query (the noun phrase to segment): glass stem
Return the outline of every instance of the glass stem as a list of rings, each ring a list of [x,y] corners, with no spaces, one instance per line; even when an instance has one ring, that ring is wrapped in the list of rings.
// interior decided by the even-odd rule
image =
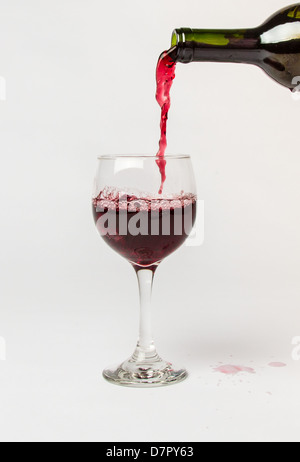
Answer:
[[[151,308],[151,302],[152,290],[154,275],[157,266],[153,266],[148,268],[143,268],[135,267],[137,275],[140,295],[140,314],[139,337],[137,347],[135,354],[137,360],[146,360],[152,358],[156,355],[156,351],[152,335]]]

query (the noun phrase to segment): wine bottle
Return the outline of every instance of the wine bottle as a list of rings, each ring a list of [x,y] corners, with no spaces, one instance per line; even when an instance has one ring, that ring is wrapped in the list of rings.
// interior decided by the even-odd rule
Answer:
[[[183,28],[174,30],[172,37],[172,47],[170,55],[175,62],[187,63],[194,62],[225,62],[253,64],[263,69],[269,76],[282,85],[293,91],[300,82],[300,3],[285,8],[276,13],[260,26],[252,29],[218,30],[195,29]]]

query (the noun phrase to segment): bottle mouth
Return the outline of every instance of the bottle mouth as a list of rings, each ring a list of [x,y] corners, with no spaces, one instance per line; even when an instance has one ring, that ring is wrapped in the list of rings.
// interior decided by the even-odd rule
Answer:
[[[171,43],[171,47],[173,47],[177,46],[180,41],[180,38],[179,29],[175,29],[172,33]]]
[[[175,62],[188,63],[193,62],[194,52],[194,46],[187,46],[187,42],[193,42],[192,33],[193,35],[193,30],[186,28],[181,28],[179,29],[175,29],[172,34],[171,43],[171,53],[170,54]]]
[[[186,33],[192,32],[192,30],[190,29],[185,28],[181,28],[179,29],[175,29],[172,34],[171,42],[171,46],[174,47],[179,46],[177,45],[183,44],[187,41],[186,38]]]

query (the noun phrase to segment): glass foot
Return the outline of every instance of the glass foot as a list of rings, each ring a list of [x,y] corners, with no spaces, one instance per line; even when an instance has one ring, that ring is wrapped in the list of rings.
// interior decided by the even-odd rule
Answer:
[[[182,381],[189,375],[185,369],[176,369],[172,364],[162,360],[155,351],[144,353],[138,347],[131,358],[117,367],[107,369],[102,372],[105,379],[112,383],[119,385],[131,387],[140,387],[144,388],[149,387],[155,387],[164,386],[177,383]]]

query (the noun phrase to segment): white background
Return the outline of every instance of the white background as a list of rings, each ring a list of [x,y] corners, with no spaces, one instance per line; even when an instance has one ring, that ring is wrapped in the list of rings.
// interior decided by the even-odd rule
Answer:
[[[9,441],[299,441],[299,396],[300,362],[291,360],[292,338],[300,335],[300,237],[300,183],[299,121],[300,101],[294,101],[289,91],[274,83],[255,67],[230,64],[178,64],[168,128],[169,153],[191,153],[197,179],[199,198],[205,201],[205,244],[200,247],[184,247],[168,258],[157,272],[153,300],[154,330],[160,355],[188,366],[191,375],[186,382],[172,387],[145,390],[116,387],[101,379],[101,369],[130,355],[135,345],[138,327],[138,295],[134,272],[129,265],[103,243],[95,231],[91,215],[90,200],[97,155],[117,153],[156,153],[159,133],[159,108],[155,101],[155,65],[160,52],[169,47],[171,32],[176,27],[229,28],[257,26],[285,3],[281,0],[219,0],[215,2],[167,0],[140,1],[66,0],[0,0],[0,73],[7,81],[7,100],[0,102],[1,195],[0,286],[0,335],[6,340],[7,360],[0,362],[0,440]],[[220,362],[253,367],[257,373],[228,377],[212,371]],[[285,369],[273,369],[267,366],[271,360],[287,362]]]

